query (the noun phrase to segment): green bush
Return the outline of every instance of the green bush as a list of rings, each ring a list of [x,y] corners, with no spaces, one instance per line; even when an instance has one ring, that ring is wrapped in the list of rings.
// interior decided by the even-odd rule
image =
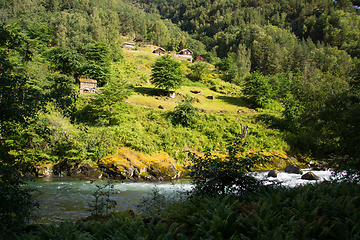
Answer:
[[[22,177],[20,171],[24,166],[15,162],[14,158],[6,153],[4,153],[1,148],[0,153],[0,226],[0,238],[7,236],[11,237],[16,231],[22,231],[26,224],[30,218],[32,209],[37,206],[36,202],[31,197],[31,193],[32,189],[23,187],[25,184],[25,177]]]
[[[192,163],[193,163],[190,169],[190,175],[192,179],[192,183],[195,185],[194,192],[195,195],[210,196],[219,195],[242,195],[247,192],[254,192],[262,185],[262,181],[257,179],[252,176],[248,175],[248,172],[258,164],[266,163],[267,158],[259,153],[252,156],[241,156],[240,154],[247,132],[247,127],[242,127],[242,131],[241,136],[235,139],[228,148],[228,153],[224,158],[217,155],[212,155],[209,153],[204,156],[198,156],[194,154],[191,154]]]
[[[251,104],[261,107],[265,104],[271,99],[272,93],[272,88],[267,77],[263,75],[259,72],[256,71],[246,77],[243,92],[248,98]]]
[[[196,123],[197,119],[199,118],[199,114],[198,110],[199,109],[191,105],[192,101],[191,100],[187,98],[182,102],[177,105],[174,110],[171,114],[171,117],[174,124],[180,124],[186,127],[191,126]]]

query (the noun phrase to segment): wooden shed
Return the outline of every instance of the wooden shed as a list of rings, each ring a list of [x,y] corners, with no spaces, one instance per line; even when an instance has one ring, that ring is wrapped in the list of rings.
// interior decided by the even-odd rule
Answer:
[[[205,57],[201,55],[198,55],[195,59],[195,61],[205,62]]]
[[[160,47],[156,49],[152,52],[155,54],[164,55],[166,51],[164,50],[166,49],[164,49]]]
[[[133,49],[135,49],[135,43],[133,43],[125,42],[123,45],[124,48]]]
[[[187,59],[188,61],[192,61],[192,56],[193,52],[190,50],[186,48],[187,49],[184,49],[180,51],[176,54],[174,54],[174,56]]]
[[[186,49],[181,50],[181,51],[177,54],[186,56],[190,56],[194,53],[192,51],[186,48]]]
[[[85,76],[81,76],[79,80],[79,85],[80,93],[85,92],[89,92],[96,93],[97,84],[97,80],[91,79],[89,77]]]

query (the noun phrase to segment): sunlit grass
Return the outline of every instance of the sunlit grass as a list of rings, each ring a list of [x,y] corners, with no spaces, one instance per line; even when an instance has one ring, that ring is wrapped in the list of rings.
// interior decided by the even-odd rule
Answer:
[[[202,152],[209,151],[213,152],[226,153],[226,147],[228,143],[240,130],[240,123],[249,126],[249,132],[246,138],[247,145],[244,151],[265,151],[271,154],[278,152],[285,155],[289,150],[284,133],[278,129],[271,127],[272,121],[278,121],[282,105],[276,102],[269,104],[266,109],[253,109],[242,96],[241,87],[221,80],[216,70],[212,67],[200,82],[194,82],[184,76],[183,86],[175,91],[175,97],[162,96],[155,93],[155,86],[150,83],[151,66],[159,56],[148,51],[136,50],[124,50],[124,59],[113,64],[113,74],[119,78],[125,80],[133,90],[133,94],[126,99],[128,103],[125,112],[123,107],[119,108],[113,107],[112,118],[116,120],[118,125],[114,125],[115,131],[115,137],[118,137],[118,147],[127,147],[140,152],[152,153],[164,151],[178,161],[182,161],[187,155],[183,151],[190,150]],[[175,107],[186,98],[194,99],[193,105],[198,108],[201,113],[196,123],[189,127],[176,126],[171,119],[171,114]],[[181,67],[189,74],[191,63],[181,60]]]

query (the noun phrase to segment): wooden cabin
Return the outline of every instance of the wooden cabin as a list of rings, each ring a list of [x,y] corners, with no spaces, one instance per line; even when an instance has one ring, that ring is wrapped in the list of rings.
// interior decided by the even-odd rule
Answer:
[[[176,54],[174,56],[178,57],[185,58],[190,61],[192,61],[192,56],[193,52],[191,50],[187,49],[184,49],[180,51]]]
[[[135,43],[132,43],[126,42],[123,44],[123,48],[134,49],[135,49]]]
[[[205,62],[205,57],[201,55],[198,55],[195,59],[195,61]]]
[[[96,91],[97,85],[97,80],[91,79],[89,77],[85,76],[81,76],[79,80],[79,84],[80,94],[84,92],[89,92],[94,93],[98,92]]]
[[[156,49],[153,51],[154,54],[165,55],[166,52],[165,49],[164,49],[160,47]]]
[[[179,55],[188,56],[192,56],[193,52],[190,50],[186,48],[186,49],[181,50],[178,54]]]

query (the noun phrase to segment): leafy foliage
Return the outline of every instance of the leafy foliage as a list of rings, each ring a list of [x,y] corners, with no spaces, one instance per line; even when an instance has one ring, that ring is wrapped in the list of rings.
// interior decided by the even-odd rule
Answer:
[[[206,63],[204,63],[197,61],[197,62],[191,65],[190,66],[191,71],[192,71],[188,76],[191,80],[196,81],[202,81],[204,77],[208,72],[208,67]]]
[[[54,69],[58,71],[62,74],[73,77],[78,73],[81,67],[83,61],[81,56],[76,49],[72,48],[63,47],[59,47],[53,49],[48,53],[50,61],[52,62],[53,66]]]
[[[246,194],[240,201],[238,197],[230,196],[202,197],[198,196],[169,201],[164,204],[165,210],[159,212],[158,222],[144,223],[148,216],[155,218],[151,215],[139,215],[133,212],[116,213],[109,217],[99,220],[87,220],[74,222],[65,222],[40,226],[36,231],[17,236],[17,239],[93,239],[132,239],[136,238],[153,239],[283,239],[296,239],[300,237],[304,239],[336,239],[340,236],[345,239],[355,239],[360,235],[358,210],[360,202],[358,197],[360,190],[358,184],[350,183],[341,183],[324,182],[288,188],[282,187],[260,189],[254,194]]]
[[[243,92],[248,98],[250,102],[256,106],[264,106],[271,98],[272,94],[272,90],[271,86],[267,77],[262,75],[260,72],[254,72],[245,78],[245,82]]]
[[[17,231],[21,231],[30,218],[32,209],[38,206],[35,200],[31,199],[31,193],[34,189],[24,189],[23,185],[26,185],[25,178],[21,176],[23,171],[28,171],[24,165],[17,163],[13,157],[6,152],[3,145],[0,150],[0,190],[0,199],[1,203],[0,210],[0,228],[1,230],[0,237],[11,236]]]
[[[262,185],[261,180],[255,179],[254,177],[247,174],[257,164],[261,164],[266,162],[266,157],[258,153],[252,156],[240,156],[240,151],[245,139],[248,129],[247,125],[246,127],[242,127],[242,132],[240,136],[234,140],[228,148],[228,154],[224,157],[209,154],[209,153],[204,156],[197,156],[193,154],[191,156],[193,165],[191,166],[190,175],[195,186],[194,190],[194,194],[207,196],[222,195],[242,195],[247,192],[254,192]]]
[[[168,91],[177,89],[181,86],[182,78],[182,73],[179,62],[173,59],[172,59],[170,55],[165,55],[158,58],[158,59],[152,67],[151,80],[154,85],[158,88],[163,89],[168,92]]]
[[[35,117],[38,110],[43,107],[43,96],[40,92],[38,87],[34,86],[31,81],[20,75],[16,75],[14,65],[10,60],[12,51],[22,51],[21,47],[27,45],[27,42],[18,35],[6,29],[1,24],[0,29],[0,63],[1,67],[0,100],[0,178],[0,199],[1,203],[0,212],[0,223],[1,235],[6,235],[22,229],[29,218],[31,211],[35,205],[31,198],[30,189],[24,189],[22,184],[26,184],[24,178],[21,174],[28,171],[27,166],[16,159],[8,153],[11,151],[13,135],[25,128],[27,123]],[[29,56],[27,52],[24,61]]]
[[[186,127],[191,126],[196,123],[196,122],[199,117],[199,113],[198,108],[194,107],[192,104],[193,101],[189,98],[186,98],[185,100],[177,105],[174,110],[171,114],[171,117],[174,124],[180,124]]]
[[[109,83],[102,88],[100,93],[95,96],[88,105],[86,109],[87,112],[84,111],[78,114],[84,116],[78,116],[78,120],[82,120],[84,118],[89,118],[93,121],[101,123],[106,124],[114,125],[118,124],[121,113],[122,110],[128,107],[124,101],[128,97],[131,95],[131,90],[128,86],[125,81],[118,79],[112,79]]]
[[[72,78],[68,77],[65,75],[55,75],[51,81],[53,84],[50,88],[49,98],[54,101],[55,101],[55,106],[59,109],[57,110],[63,111],[64,115],[67,116],[72,116],[73,113],[74,115],[75,109],[75,105],[77,97],[77,93],[75,89],[73,87],[74,82]]]
[[[84,50],[83,56],[84,55],[87,61],[82,64],[80,71],[81,75],[84,75],[97,80],[98,86],[102,86],[109,82],[110,76],[110,57],[109,48],[103,43],[94,43],[96,44],[86,46]]]

